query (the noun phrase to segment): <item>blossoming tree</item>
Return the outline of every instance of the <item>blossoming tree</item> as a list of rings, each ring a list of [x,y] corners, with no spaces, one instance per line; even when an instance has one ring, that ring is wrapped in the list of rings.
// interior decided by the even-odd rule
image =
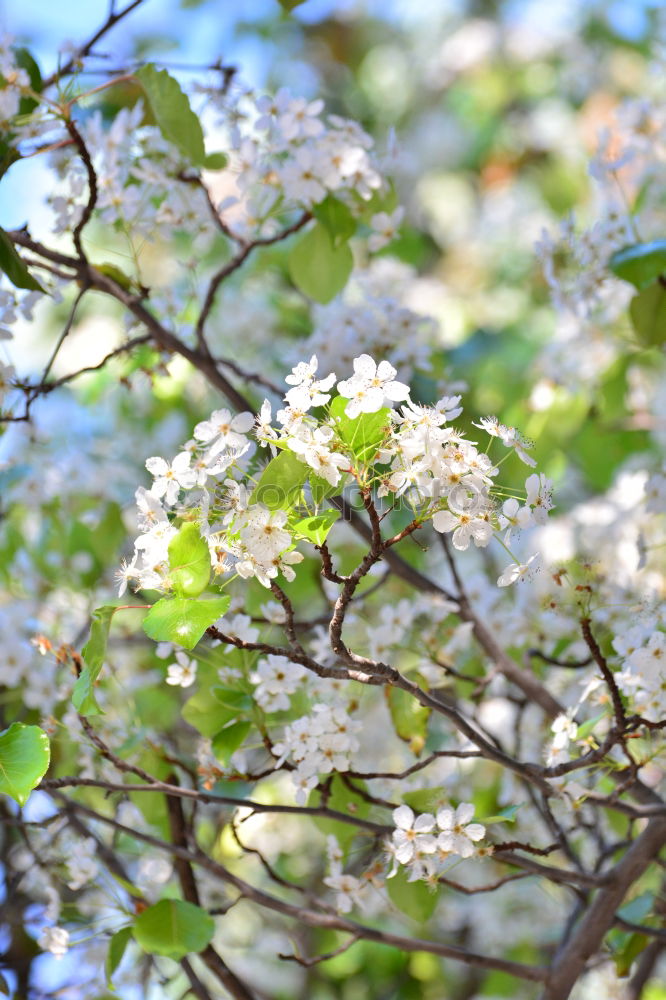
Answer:
[[[110,12],[96,35],[44,79],[30,52],[5,38],[0,53],[3,172],[39,156],[53,172],[49,222],[0,231],[2,339],[19,349],[27,318],[48,316],[47,363],[35,374],[27,360],[0,360],[1,418],[7,441],[21,441],[25,463],[9,447],[3,474],[0,814],[6,905],[0,990],[18,996],[53,996],[66,966],[71,995],[236,997],[352,997],[345,984],[359,976],[366,996],[663,997],[657,982],[665,942],[662,850],[666,837],[662,778],[665,672],[663,423],[666,245],[663,237],[666,128],[658,101],[623,104],[617,128],[592,163],[600,201],[596,219],[585,232],[572,219],[537,243],[559,324],[536,358],[533,416],[553,416],[537,448],[507,419],[466,408],[465,387],[440,364],[436,322],[402,300],[399,287],[417,279],[383,253],[406,226],[399,161],[381,156],[362,125],[284,89],[268,95],[244,87],[236,70],[220,64],[188,94],[170,70],[139,60],[89,87],[88,60],[99,39],[140,4]],[[575,471],[554,490],[548,441],[553,423],[572,421],[581,382],[585,402],[572,447],[605,466],[574,498]],[[57,373],[72,336],[102,314],[124,331],[95,361]],[[97,451],[83,472],[76,424],[87,405]],[[84,383],[77,411],[52,409],[54,426],[40,426],[39,410]],[[579,428],[600,409],[617,424],[617,438]],[[50,470],[41,456],[66,444],[76,453]],[[515,388],[505,382],[496,409],[509,413]],[[36,967],[39,948],[62,961]]]

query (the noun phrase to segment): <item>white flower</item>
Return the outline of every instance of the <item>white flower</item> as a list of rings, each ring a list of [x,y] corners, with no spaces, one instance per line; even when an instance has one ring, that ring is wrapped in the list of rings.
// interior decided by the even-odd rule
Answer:
[[[481,840],[485,835],[485,827],[480,823],[469,823],[474,814],[474,806],[470,803],[461,803],[456,809],[446,808],[439,810],[436,817],[437,825],[442,832],[437,839],[438,847],[447,852],[457,854],[464,858],[472,856],[475,850],[474,843]]]
[[[376,252],[384,247],[394,240],[404,217],[404,209],[401,205],[392,213],[381,212],[376,214],[371,217],[370,224],[373,231],[372,235],[368,238],[368,248],[370,252]]]
[[[47,927],[42,930],[38,939],[38,944],[40,948],[51,953],[57,959],[61,959],[67,953],[69,946],[69,933],[66,929],[56,926],[54,927]]]
[[[435,818],[430,813],[422,814],[415,818],[413,810],[408,805],[402,805],[393,811],[393,820],[397,828],[392,834],[395,858],[402,864],[410,863],[416,852],[432,853],[436,850],[437,842],[435,837],[430,835],[435,825]]]
[[[409,399],[409,387],[394,379],[398,372],[386,361],[382,361],[378,364],[366,353],[354,359],[354,375],[348,380],[341,381],[338,385],[340,395],[350,400],[345,410],[345,415],[353,419],[361,413],[375,412],[382,408],[386,400],[399,401]]]
[[[181,650],[177,650],[175,654],[177,662],[169,665],[167,669],[167,676],[166,680],[167,684],[174,686],[179,686],[186,688],[192,685],[196,677],[196,673],[198,664],[196,660],[189,658],[185,652]]]
[[[283,529],[288,519],[287,513],[282,510],[271,511],[260,503],[249,508],[243,516],[243,526],[241,530],[241,540],[254,558],[261,562],[270,562],[291,544],[291,535]]]
[[[535,553],[523,564],[515,562],[506,567],[498,579],[496,584],[500,587],[504,587],[512,585],[515,581],[525,579],[529,574],[533,574],[539,568],[540,557],[538,553]]]
[[[330,399],[329,389],[334,385],[336,377],[334,372],[330,374],[324,379],[317,381],[314,377],[318,367],[318,361],[316,355],[312,355],[309,363],[301,362],[292,369],[292,374],[286,377],[285,381],[294,387],[286,393],[285,400],[291,408],[306,412],[313,406],[320,406],[326,404]]]
[[[176,502],[181,488],[188,489],[195,485],[196,477],[195,471],[190,468],[191,454],[185,451],[178,454],[170,465],[162,457],[152,457],[146,460],[145,464],[148,471],[156,478],[150,492],[157,498],[164,497],[167,504],[172,505]]]
[[[213,412],[208,420],[200,422],[195,426],[194,433],[195,438],[210,446],[207,451],[208,462],[225,449],[233,451],[246,448],[247,442],[244,435],[251,430],[254,424],[254,415],[248,412],[244,412],[233,416],[228,409],[221,409]]]
[[[459,513],[455,514],[450,511],[440,510],[433,515],[432,521],[434,529],[441,533],[453,532],[452,541],[455,548],[459,550],[466,550],[472,539],[478,548],[487,546],[492,536],[493,530],[491,524],[482,517],[475,517],[466,513]]]

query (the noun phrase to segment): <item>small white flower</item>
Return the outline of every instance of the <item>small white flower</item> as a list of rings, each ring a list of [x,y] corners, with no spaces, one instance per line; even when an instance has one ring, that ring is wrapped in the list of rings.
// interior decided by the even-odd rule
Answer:
[[[188,657],[184,651],[178,650],[175,654],[177,663],[173,663],[168,666],[166,682],[170,685],[186,688],[192,685],[196,677],[197,665],[197,661]]]
[[[57,959],[63,958],[67,952],[69,947],[69,933],[66,929],[56,926],[54,927],[47,927],[42,930],[38,939],[38,944],[40,948],[51,953]]]
[[[439,810],[436,818],[438,827],[442,831],[437,839],[438,847],[447,852],[457,854],[464,858],[470,857],[475,853],[474,843],[483,839],[485,835],[485,828],[482,824],[470,822],[474,814],[474,806],[470,803],[461,803],[456,809],[446,808]]]

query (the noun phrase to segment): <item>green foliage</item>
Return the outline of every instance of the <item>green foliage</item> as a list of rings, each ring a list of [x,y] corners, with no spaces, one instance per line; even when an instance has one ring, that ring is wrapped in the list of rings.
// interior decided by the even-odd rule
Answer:
[[[202,537],[197,524],[189,522],[184,524],[170,542],[168,547],[170,576],[174,591],[180,597],[198,597],[206,588],[209,582],[211,565],[208,545]]]
[[[82,671],[74,687],[72,699],[75,708],[83,715],[94,715],[101,714],[101,710],[95,698],[94,687],[102,668],[106,655],[108,636],[112,618],[117,609],[113,606],[105,606],[95,610],[93,613],[89,638],[82,650],[82,656],[86,666]]]
[[[357,227],[357,222],[346,204],[330,194],[312,209],[315,217],[327,231],[334,248],[338,248],[345,243],[355,234]]]
[[[437,905],[438,899],[437,891],[422,881],[409,882],[405,870],[401,868],[392,878],[388,879],[386,883],[388,895],[395,906],[403,913],[420,923],[427,921],[432,915]]]
[[[143,911],[134,921],[133,934],[136,941],[146,953],[165,956],[177,961],[189,954],[203,951],[211,940],[215,930],[214,919],[199,906],[180,900],[167,899],[159,902]]]
[[[20,806],[25,805],[30,793],[39,783],[48,769],[50,761],[50,748],[47,734],[40,727],[16,722],[0,734],[0,794],[10,795]]]
[[[194,648],[208,628],[227,611],[230,603],[230,596],[224,596],[203,600],[198,600],[181,597],[162,599],[152,606],[143,623],[144,633],[156,641],[168,641],[176,643],[189,650]]]
[[[350,449],[361,465],[372,463],[381,445],[385,439],[389,422],[389,408],[383,408],[373,413],[362,413],[354,418],[347,417],[344,412],[349,402],[346,398],[338,396],[331,402],[330,411],[335,421],[336,431],[342,440]]]
[[[336,521],[340,518],[340,511],[333,509],[324,511],[320,514],[304,518],[291,525],[291,529],[295,538],[307,540],[318,546],[322,545]]]
[[[213,753],[220,762],[227,765],[231,756],[244,742],[252,727],[252,723],[247,721],[232,722],[226,726],[213,738],[212,743]]]
[[[428,722],[431,712],[429,708],[420,704],[411,694],[393,686],[386,686],[384,690],[394,728],[397,736],[409,745],[410,750],[417,756],[421,753],[425,745]]]
[[[16,64],[27,72],[32,90],[40,94],[42,90],[42,78],[40,69],[36,61],[29,50],[24,47],[14,47],[13,52]],[[19,116],[26,115],[35,109],[38,103],[36,99],[31,97],[22,97],[19,106]]]
[[[483,817],[478,820],[485,825],[504,823],[515,823],[519,809],[521,808],[522,802],[503,808],[496,814],[487,817]]]
[[[666,286],[659,280],[646,287],[632,298],[629,308],[629,312],[634,331],[639,342],[647,347],[654,346],[659,346],[666,342]]]
[[[235,723],[251,713],[253,705],[251,696],[245,691],[227,688],[220,685],[213,685],[209,688],[202,688],[187,700],[182,710],[183,719],[192,726],[205,737],[212,738],[219,734],[231,723]],[[239,731],[235,731],[221,738],[219,746],[223,748],[227,738],[231,743]]]
[[[637,244],[626,247],[616,252],[611,256],[608,266],[613,273],[620,278],[632,284],[640,290],[646,288],[662,275],[666,274],[666,240],[659,240],[644,244]]]
[[[139,69],[135,75],[142,85],[150,109],[165,139],[174,144],[194,166],[206,166],[206,156],[203,132],[199,119],[191,109],[188,99],[181,89],[177,81],[165,70],[157,70],[153,64],[147,64]]]
[[[120,929],[112,935],[110,942],[105,964],[105,970],[107,978],[107,985],[112,986],[112,977],[119,966],[124,956],[128,944],[132,937],[133,932],[131,925]]]
[[[327,792],[324,796],[319,788],[313,790],[308,801],[308,806],[313,807],[325,804],[331,810],[363,819],[369,817],[370,807],[358,792],[354,791],[354,786],[361,792],[366,791],[365,783],[356,779],[351,786],[347,784],[342,776],[335,773],[327,786]],[[347,854],[354,838],[359,834],[359,830],[356,826],[339,821],[320,817],[316,817],[315,822],[318,828],[326,835],[334,835],[337,840],[344,855]]]
[[[16,251],[12,242],[5,231],[0,228],[0,270],[5,273],[10,282],[16,287],[29,290],[44,291],[38,281],[31,275],[22,259]]]
[[[288,261],[289,274],[296,287],[307,296],[317,302],[325,304],[332,300],[345,286],[353,268],[353,255],[347,243],[343,242],[334,243],[328,228],[318,221],[293,246],[289,254]]]
[[[300,497],[302,488],[308,476],[309,466],[290,451],[282,451],[267,464],[250,498],[250,504],[261,503],[270,510],[288,510],[294,507]]]

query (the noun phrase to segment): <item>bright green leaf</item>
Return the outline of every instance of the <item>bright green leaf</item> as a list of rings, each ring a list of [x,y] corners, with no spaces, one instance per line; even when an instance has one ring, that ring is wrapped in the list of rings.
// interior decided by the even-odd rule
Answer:
[[[83,715],[93,715],[102,714],[95,698],[94,687],[105,660],[109,629],[113,615],[117,609],[113,606],[104,606],[96,609],[93,613],[89,638],[82,650],[82,656],[86,665],[79,677],[74,687],[72,699],[75,708]]]
[[[178,82],[165,70],[157,70],[154,65],[149,64],[140,68],[135,75],[143,87],[150,108],[160,130],[165,138],[172,143],[195,165],[203,165],[206,157],[203,132],[200,121],[191,109],[188,98],[183,92]]]
[[[576,740],[581,741],[586,739],[591,734],[598,723],[607,716],[607,712],[603,711],[579,726],[577,729]]]
[[[217,598],[198,600],[178,597],[170,599],[164,598],[153,605],[143,623],[144,632],[155,641],[167,641],[174,642],[189,650],[194,648],[205,632],[207,628],[226,612],[230,603],[230,596],[222,596]]]
[[[135,940],[147,953],[165,956],[177,961],[189,954],[203,951],[211,940],[215,930],[214,919],[200,907],[180,900],[165,899],[143,911],[135,920],[133,930]]]
[[[48,768],[50,760],[50,748],[47,734],[38,726],[17,723],[12,724],[8,729],[0,733],[0,793],[10,795],[21,807],[25,804],[32,789],[38,785]]]
[[[206,155],[201,165],[207,170],[211,171],[215,171],[223,169],[228,165],[228,158],[226,154],[220,151],[207,154]]]
[[[132,927],[128,926],[116,931],[111,938],[105,964],[105,968],[107,979],[107,985],[112,986],[111,982],[113,975],[119,966],[123,957],[128,943],[132,936]]]
[[[485,825],[503,823],[515,823],[518,811],[521,807],[522,803],[509,806],[501,810],[497,814],[487,817],[486,816],[477,821]]]
[[[348,241],[355,234],[357,227],[357,222],[346,204],[330,194],[323,201],[313,207],[313,213],[318,221],[324,226],[328,233],[334,247],[338,247]]]
[[[294,283],[305,295],[319,303],[325,304],[332,300],[345,286],[353,268],[353,258],[350,248],[345,244],[335,247],[327,230],[319,221],[295,243],[289,254],[288,261],[289,273]]]
[[[0,228],[0,270],[6,274],[9,280],[14,286],[19,288],[44,292],[43,288],[32,275],[15,249],[13,244],[6,232]]]
[[[95,264],[95,269],[102,274],[109,278],[126,291],[131,291],[136,288],[136,284],[132,278],[125,274],[116,264],[108,263]]]
[[[365,818],[369,815],[370,807],[369,803],[363,799],[360,793],[366,791],[366,783],[355,779],[354,784],[360,791],[356,792],[346,784],[340,774],[335,774],[329,786],[329,793],[326,803],[329,809],[358,818]],[[337,840],[344,855],[346,855],[352,842],[359,832],[357,827],[338,820],[316,817],[314,821],[319,829],[326,835],[334,835]],[[314,789],[308,798],[308,806],[315,807],[321,804],[321,793],[318,789]]]
[[[445,795],[441,787],[436,788],[427,788],[406,792],[402,797],[402,801],[413,809],[415,813],[435,812],[445,803]]]
[[[200,530],[197,524],[190,522],[183,525],[168,545],[170,576],[175,592],[178,596],[197,597],[204,591],[209,582],[211,566],[209,549],[207,543],[201,536]]]
[[[315,504],[319,506],[327,499],[341,494],[345,479],[342,477],[338,486],[333,486],[324,479],[311,472],[309,476],[309,481],[312,498]]]
[[[239,711],[232,707],[225,707],[216,699],[212,690],[202,689],[189,698],[184,705],[182,711],[182,718],[205,737],[211,739],[225,726],[238,718]]]
[[[294,524],[291,528],[294,537],[298,539],[304,539],[318,546],[322,545],[331,529],[340,516],[340,511],[331,509],[314,516],[307,517]]]
[[[282,451],[267,464],[250,498],[250,504],[261,503],[270,510],[288,510],[292,508],[298,503],[303,485],[309,473],[309,468],[305,462],[301,462],[292,452]]]
[[[242,745],[246,738],[252,727],[252,723],[245,721],[234,722],[222,729],[212,740],[212,746],[213,752],[216,758],[225,765],[228,764],[230,758],[235,751]]]
[[[362,413],[354,418],[350,418],[345,415],[345,410],[350,400],[339,396],[332,401],[330,408],[330,412],[334,419],[336,431],[340,438],[350,449],[356,458],[363,464],[371,463],[386,437],[389,424],[389,410],[385,407],[373,413]]]
[[[435,910],[438,900],[438,893],[421,880],[409,882],[405,870],[400,868],[395,876],[387,880],[386,885],[389,898],[399,910],[420,923],[427,921]]]
[[[408,743],[411,751],[418,756],[424,748],[427,732],[427,726],[431,711],[428,707],[422,705],[408,692],[388,685],[384,690],[394,728],[397,736],[404,741]]]
[[[645,288],[632,298],[629,308],[629,313],[635,333],[640,343],[646,346],[658,346],[666,342],[666,287],[658,281]]]
[[[24,47],[17,47],[12,50],[16,64],[27,72],[32,90],[40,94],[42,90],[42,76],[38,65],[34,58],[28,49]],[[19,105],[19,116],[27,115],[37,106],[38,102],[33,98],[26,96],[21,98]]]
[[[611,257],[608,264],[611,271],[620,278],[632,284],[639,289],[645,288],[666,272],[666,240],[658,240],[644,244],[637,244],[626,247],[614,253]]]
[[[634,932],[622,936],[622,938],[613,949],[612,957],[616,967],[616,973],[619,978],[625,978],[629,976],[632,966],[636,959],[644,950],[650,942],[650,938],[642,933]]]

